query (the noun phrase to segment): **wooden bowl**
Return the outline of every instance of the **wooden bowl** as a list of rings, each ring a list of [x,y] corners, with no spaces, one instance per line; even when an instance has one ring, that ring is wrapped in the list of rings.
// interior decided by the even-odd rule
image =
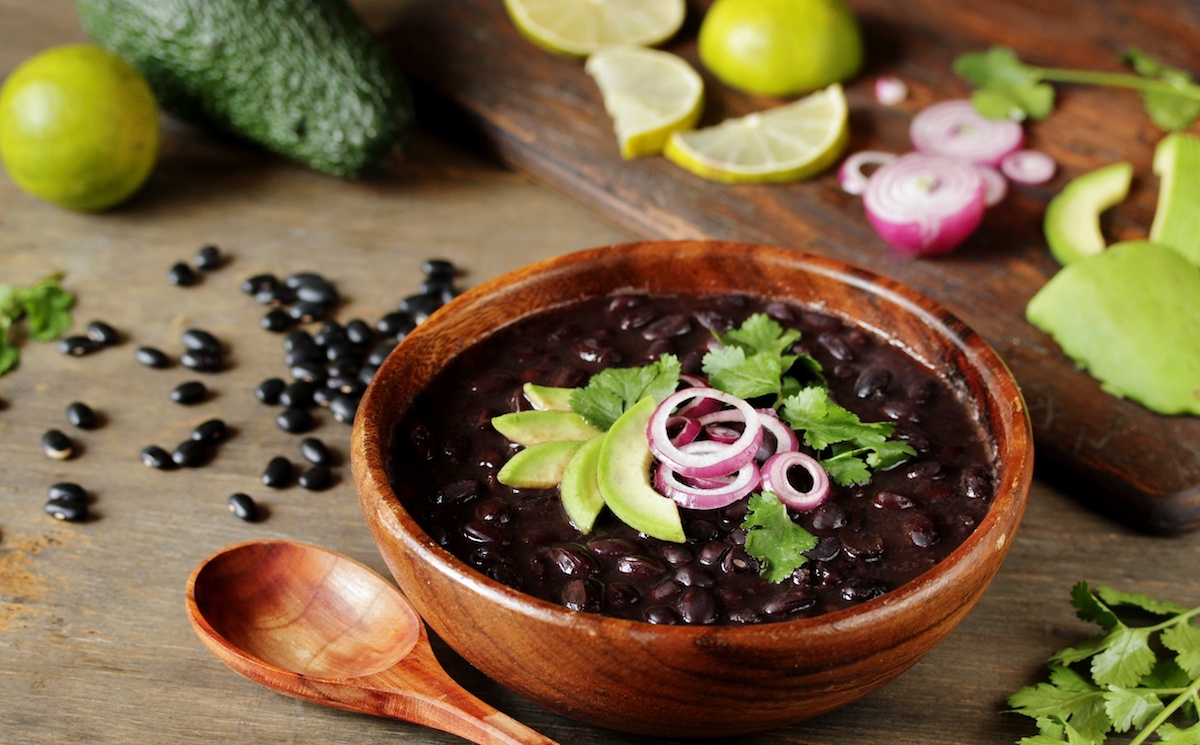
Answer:
[[[846,265],[788,250],[724,242],[637,242],[573,253],[519,269],[466,292],[413,331],[381,366],[362,402],[353,431],[352,467],[366,521],[392,574],[428,624],[460,655],[502,685],[562,715],[603,727],[647,735],[725,736],[773,728],[809,718],[856,700],[903,673],[952,630],[983,593],[1007,553],[1024,510],[1032,473],[1032,442],[1028,417],[1020,392],[1005,365],[981,339],[944,308],[894,282]],[[854,321],[882,333],[959,387],[993,442],[998,463],[994,505],[966,541],[935,567],[898,589],[856,607],[807,619],[746,626],[662,626],[573,611],[529,596],[490,579],[439,547],[404,509],[388,480],[388,439],[414,397],[456,353],[504,325],[535,312],[575,299],[625,291],[670,294],[737,292],[782,299]]]

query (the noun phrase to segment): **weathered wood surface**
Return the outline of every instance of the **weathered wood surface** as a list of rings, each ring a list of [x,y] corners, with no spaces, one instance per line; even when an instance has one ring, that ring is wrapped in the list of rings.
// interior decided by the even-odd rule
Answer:
[[[833,174],[797,185],[728,187],[699,180],[660,157],[630,163],[621,161],[597,89],[579,64],[541,52],[515,33],[499,0],[447,0],[435,3],[410,0],[378,10],[386,39],[415,78],[462,109],[501,159],[564,193],[639,236],[654,238],[719,238],[792,247],[878,269],[943,302],[979,331],[1007,361],[1022,385],[1032,413],[1041,454],[1087,481],[1088,499],[1152,530],[1170,532],[1200,526],[1200,417],[1159,417],[1132,403],[1111,398],[1061,354],[1054,343],[1023,320],[1024,305],[1058,267],[1046,249],[1039,222],[1047,200],[1073,176],[1115,160],[1131,160],[1137,173],[1131,197],[1104,222],[1113,240],[1147,235],[1158,190],[1149,164],[1160,133],[1143,112],[1136,93],[1060,86],[1060,107],[1048,120],[1026,127],[1030,144],[1055,156],[1060,174],[1046,186],[1017,188],[986,217],[983,228],[954,255],[910,262],[891,256],[865,220],[859,199],[840,192]],[[867,69],[846,88],[851,109],[852,149],[910,150],[906,132],[912,114],[933,102],[965,96],[968,88],[950,70],[955,55],[1005,43],[1031,64],[1116,70],[1118,54],[1136,45],[1175,65],[1195,70],[1200,63],[1200,6],[1190,0],[1039,3],[1026,0],[972,0],[968,2],[861,0],[851,3],[863,22],[868,46]],[[736,94],[707,76],[709,102],[703,124],[777,104]],[[909,83],[912,95],[899,106],[885,107],[873,101],[873,77],[884,72],[897,75]],[[689,26],[667,47],[698,64],[694,39],[704,0],[694,0]]]
[[[528,181],[423,134],[411,159],[381,181],[354,185],[322,177],[230,143],[171,126],[159,168],[146,191],[117,212],[94,217],[66,213],[26,196],[0,176],[0,281],[23,285],[59,269],[79,297],[78,322],[104,318],[130,335],[125,344],[88,358],[67,359],[49,345],[24,344],[22,368],[0,379],[0,676],[0,743],[379,743],[453,744],[460,739],[397,722],[324,709],[262,689],[225,668],[194,636],[184,612],[184,584],[197,561],[228,544],[260,537],[292,538],[328,546],[385,572],[362,518],[344,463],[337,484],[327,492],[269,491],[258,482],[268,458],[279,453],[298,459],[294,437],[280,432],[250,391],[263,378],[284,372],[277,341],[255,326],[262,311],[237,290],[241,279],[259,271],[317,270],[332,278],[347,297],[345,316],[377,317],[416,284],[420,259],[442,254],[463,264],[470,284],[533,260],[630,236]],[[1170,539],[1152,538],[1099,514],[1044,480],[1036,482],[1029,510],[1008,560],[976,609],[944,643],[903,677],[857,704],[800,726],[738,741],[753,745],[868,743],[939,745],[1012,742],[1032,729],[999,713],[1008,692],[1039,677],[1039,665],[1050,652],[1088,632],[1066,603],[1071,584],[1083,578],[1200,605],[1200,532]],[[227,372],[207,378],[216,394],[208,403],[184,409],[165,400],[170,387],[192,376],[180,368],[153,372],[131,362],[138,342],[178,351],[180,330],[203,325],[228,342],[233,364]],[[0,0],[0,75],[42,47],[82,39],[67,0]],[[439,646],[446,667],[474,694],[559,742],[581,745],[649,745],[654,742],[576,725],[503,691]],[[158,473],[139,465],[136,452],[151,441],[173,447],[196,423],[219,414],[238,430],[209,468]],[[84,452],[69,462],[50,461],[40,453],[39,438],[50,425],[67,428],[62,411],[71,400],[85,400],[104,414],[103,428],[75,435]],[[57,523],[42,512],[48,485],[70,478],[92,490],[94,521],[81,525]],[[214,241],[235,257],[230,265],[186,291],[166,284],[166,267]],[[225,499],[233,490],[253,493],[270,511],[262,523],[244,524],[225,512]],[[349,428],[324,419],[316,433],[345,454]],[[373,23],[388,26],[394,6],[381,0],[364,5]],[[1144,207],[1117,221],[1131,231],[1147,216]],[[455,128],[455,121],[431,119],[424,126],[435,133]],[[986,275],[1013,264],[1003,260],[976,267]],[[1144,158],[1150,141],[1127,141]],[[819,187],[823,199],[839,200],[832,188]],[[632,163],[631,174],[660,166]],[[923,38],[914,22],[903,27]]]

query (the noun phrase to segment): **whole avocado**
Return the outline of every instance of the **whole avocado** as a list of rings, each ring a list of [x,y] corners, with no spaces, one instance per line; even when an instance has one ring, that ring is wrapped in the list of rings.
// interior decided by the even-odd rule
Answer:
[[[406,146],[413,124],[412,98],[405,79],[364,23],[343,0],[75,0],[83,29],[94,41],[127,60],[146,77],[163,109],[195,123],[217,127],[323,172],[343,178],[358,178],[379,167],[387,155]]]

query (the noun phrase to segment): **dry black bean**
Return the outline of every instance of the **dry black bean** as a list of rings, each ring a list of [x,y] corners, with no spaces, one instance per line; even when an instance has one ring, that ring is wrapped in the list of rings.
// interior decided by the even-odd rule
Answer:
[[[48,492],[49,499],[70,502],[86,503],[87,499],[87,492],[82,486],[74,482],[59,482],[50,486]]]
[[[282,310],[286,313],[285,307],[295,301],[296,298],[294,290],[288,287],[280,285],[275,285],[260,289],[254,295],[254,299],[258,304],[276,309]]]
[[[57,429],[49,429],[42,435],[41,444],[44,453],[49,457],[58,460],[65,460],[71,458],[76,452],[75,444],[68,435]]]
[[[201,247],[197,252],[194,258],[194,262],[197,268],[203,271],[211,271],[220,267],[224,259],[218,246],[209,244]]]
[[[253,296],[264,289],[268,289],[280,286],[281,283],[277,276],[267,273],[252,276],[244,280],[241,284],[241,289],[245,294]]]
[[[199,280],[199,276],[191,266],[184,262],[177,262],[170,267],[168,271],[168,280],[172,285],[184,287],[189,287],[195,285]]]
[[[222,353],[213,353],[208,351],[188,349],[181,354],[179,360],[182,365],[197,372],[213,373],[221,371],[225,366]]]
[[[135,360],[139,363],[147,367],[158,369],[166,368],[170,366],[170,358],[163,352],[155,347],[145,346],[140,346],[135,352]]]
[[[207,386],[201,381],[192,380],[182,383],[172,390],[170,394],[170,398],[173,402],[185,405],[191,405],[199,403],[205,400],[208,396],[209,392]]]
[[[88,430],[96,428],[99,423],[99,418],[93,409],[85,403],[77,401],[68,405],[66,409],[66,417],[69,423],[78,428]]]
[[[261,402],[265,404],[272,405],[279,403],[281,395],[286,388],[287,384],[283,379],[277,377],[273,377],[264,380],[255,388],[254,393],[255,397]]]
[[[377,366],[382,364],[387,357],[398,344],[395,340],[389,339],[375,345],[369,352],[366,358],[366,363]]]
[[[337,391],[328,388],[323,386],[318,386],[313,392],[312,399],[314,404],[327,409],[330,405],[333,397]]]
[[[316,345],[323,348],[327,348],[331,345],[337,344],[346,340],[346,334],[345,329],[339,322],[332,320],[328,320],[322,324],[320,328],[311,336]]]
[[[222,345],[218,339],[212,334],[204,329],[196,328],[189,328],[184,331],[181,336],[181,340],[185,349],[210,353],[211,354],[220,354],[222,351]]]
[[[258,507],[253,498],[244,493],[235,493],[230,496],[227,501],[227,506],[230,512],[240,519],[250,522],[252,522],[258,519]]]
[[[293,481],[294,467],[290,460],[283,456],[275,456],[270,459],[261,476],[262,483],[269,487],[279,489],[289,487]]]
[[[224,441],[227,437],[229,433],[229,428],[227,424],[224,420],[218,418],[214,418],[206,421],[195,427],[191,434],[191,439],[201,441],[212,443],[218,443]]]
[[[292,377],[300,381],[304,381],[312,383],[317,382],[323,382],[327,375],[325,360],[316,360],[302,359],[289,366],[289,371]]]
[[[457,267],[450,261],[445,259],[435,258],[430,258],[422,262],[421,269],[422,273],[428,277],[453,278],[457,273]]]
[[[305,489],[315,491],[320,491],[328,488],[332,485],[333,479],[332,471],[328,465],[314,465],[300,473],[297,480],[299,485]]]
[[[376,325],[376,329],[382,336],[397,339],[402,339],[416,327],[416,321],[410,314],[400,311],[393,311],[380,318]]]
[[[277,426],[285,432],[296,434],[310,431],[316,422],[308,408],[288,407],[277,415],[275,421]]]
[[[305,460],[314,465],[332,465],[333,461],[332,453],[326,443],[318,438],[314,437],[306,437],[301,440],[299,444],[299,448],[301,455]]]
[[[364,349],[371,344],[375,339],[375,332],[367,322],[361,319],[352,319],[345,326],[346,339]]]
[[[316,387],[309,379],[298,379],[284,386],[277,399],[279,403],[286,407],[306,408],[313,406],[313,397]]]
[[[150,445],[145,447],[140,451],[139,456],[142,463],[148,467],[163,470],[173,469],[177,465],[173,459],[171,454],[161,447],[156,445]]]
[[[44,509],[47,514],[58,520],[70,522],[83,522],[87,519],[89,510],[86,501],[67,501],[52,498],[45,503]]]
[[[440,294],[432,294],[420,293],[405,297],[398,304],[398,310],[407,314],[419,324],[444,304],[445,302]]]
[[[279,308],[273,308],[264,315],[260,322],[260,326],[265,330],[278,333],[285,331],[293,326],[293,320],[286,310]]]
[[[63,355],[78,357],[90,354],[100,349],[100,345],[93,339],[85,335],[74,335],[63,338],[59,343],[58,348]]]
[[[291,332],[284,337],[282,343],[284,351],[287,353],[308,351],[311,350],[315,351],[319,346],[312,335],[307,330],[300,329]]]
[[[306,285],[317,285],[327,283],[327,279],[318,273],[312,272],[300,272],[289,275],[284,281],[285,285],[294,289]]]
[[[358,408],[361,397],[353,394],[338,392],[333,395],[330,401],[330,411],[336,421],[348,424],[352,424]]]
[[[299,323],[309,323],[324,320],[328,315],[331,309],[328,305],[304,301],[297,301],[288,306],[288,313],[293,320]]]
[[[336,305],[340,299],[338,291],[330,284],[323,282],[307,282],[294,287],[298,301],[329,307]]]
[[[111,346],[119,343],[121,338],[119,332],[109,324],[101,320],[94,320],[86,326],[86,335],[99,345],[104,346]]]
[[[357,359],[360,350],[355,344],[344,339],[340,341],[326,343],[325,348],[326,358],[331,362],[340,362],[352,359]]]
[[[189,439],[180,443],[172,453],[171,458],[176,465],[186,468],[197,468],[208,464],[212,459],[215,453],[213,446],[208,442]]]

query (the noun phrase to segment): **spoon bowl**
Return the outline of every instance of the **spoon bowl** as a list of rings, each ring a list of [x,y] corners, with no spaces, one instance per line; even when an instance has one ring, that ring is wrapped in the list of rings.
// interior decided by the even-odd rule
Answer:
[[[399,719],[443,730],[482,745],[554,745],[553,741],[495,710],[462,688],[442,669],[433,654],[423,622],[401,592],[364,565],[342,555],[310,544],[268,539],[237,544],[208,557],[193,572],[187,583],[186,598],[188,616],[197,635],[221,660],[240,674],[286,695],[336,708]]]

